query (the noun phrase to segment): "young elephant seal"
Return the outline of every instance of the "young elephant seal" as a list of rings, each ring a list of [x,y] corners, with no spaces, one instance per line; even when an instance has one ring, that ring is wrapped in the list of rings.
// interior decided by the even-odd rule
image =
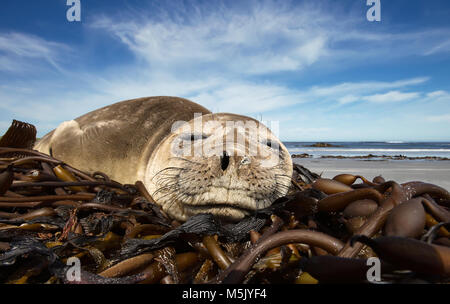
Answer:
[[[211,213],[229,220],[238,220],[258,209],[270,206],[273,201],[286,194],[290,185],[293,168],[290,155],[285,147],[265,125],[249,117],[227,113],[214,114],[203,107],[186,99],[174,97],[151,97],[124,101],[93,111],[73,120],[61,123],[57,128],[46,135],[34,146],[36,150],[48,154],[86,172],[102,171],[121,183],[132,183],[141,179],[155,200],[173,218],[183,221],[194,214]]]

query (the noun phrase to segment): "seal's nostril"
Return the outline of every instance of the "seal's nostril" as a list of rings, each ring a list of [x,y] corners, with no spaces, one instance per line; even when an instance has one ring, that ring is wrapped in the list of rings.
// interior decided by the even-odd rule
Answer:
[[[241,165],[247,165],[251,163],[250,158],[246,156],[244,157],[243,157],[241,161]]]
[[[223,155],[220,157],[221,165],[222,170],[225,171],[227,168],[229,164],[229,157],[226,151],[223,151]]]

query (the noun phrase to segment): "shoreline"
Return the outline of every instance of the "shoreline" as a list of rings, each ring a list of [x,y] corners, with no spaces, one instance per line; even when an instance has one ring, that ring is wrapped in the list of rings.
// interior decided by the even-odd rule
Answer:
[[[413,157],[402,155],[393,155],[395,156],[387,155],[376,155],[372,154],[352,156],[336,155],[324,155],[316,157],[310,154],[306,153],[300,154],[290,154],[293,159],[299,158],[302,159],[348,159],[361,160],[372,161],[395,160],[405,160],[412,161],[416,160],[445,161],[450,161],[450,158],[445,157],[433,156],[427,156]]]
[[[450,191],[450,160],[432,161],[403,160],[399,161],[394,160],[378,161],[369,161],[361,159],[343,159],[321,158],[293,158],[293,162],[302,165],[311,171],[320,175],[325,178],[332,178],[339,174],[345,173],[363,176],[371,181],[376,176],[380,175],[387,180],[394,180],[400,183],[412,181],[420,181],[435,184],[444,188]]]

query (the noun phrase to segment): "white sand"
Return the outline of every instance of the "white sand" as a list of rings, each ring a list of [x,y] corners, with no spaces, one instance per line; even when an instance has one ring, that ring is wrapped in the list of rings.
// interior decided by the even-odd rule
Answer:
[[[396,161],[389,160],[383,161],[369,161],[346,159],[309,159],[293,158],[294,162],[299,164],[307,168],[311,171],[320,174],[326,178],[330,178],[342,173],[347,173],[357,175],[361,175],[370,180],[375,176],[380,175],[387,180],[393,180],[400,183],[411,181],[421,181],[435,184],[444,188],[450,191],[450,161],[406,161],[408,160]]]

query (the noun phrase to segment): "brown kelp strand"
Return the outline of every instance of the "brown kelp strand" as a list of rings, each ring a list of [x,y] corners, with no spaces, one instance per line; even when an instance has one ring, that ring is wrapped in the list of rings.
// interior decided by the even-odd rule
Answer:
[[[109,181],[78,181],[74,182],[44,181],[41,182],[26,182],[13,184],[10,188],[12,189],[28,187],[72,187],[79,186],[86,187],[103,186],[107,186],[107,187],[120,189],[126,191],[129,189],[118,183]],[[84,191],[87,189],[83,189]]]
[[[442,245],[448,247],[450,247],[450,239],[447,237],[440,237],[442,238],[438,238],[432,242],[438,245]]]
[[[66,164],[62,166],[62,168],[67,170],[73,174],[74,174],[82,178],[83,179],[90,181],[96,181],[95,178],[92,177],[88,174],[82,171],[72,167]]]
[[[154,254],[146,253],[123,261],[122,261],[99,273],[100,276],[112,278],[113,277],[120,277],[126,275],[143,267],[149,264],[154,258]]]
[[[44,202],[28,202],[22,203],[24,202],[18,203],[0,202],[0,208],[30,208],[37,207],[44,204],[42,203]]]
[[[450,221],[450,212],[446,209],[438,205],[434,200],[429,194],[424,194],[426,195],[423,195],[422,203],[427,211],[428,211],[435,217],[440,221],[442,221],[446,222]]]
[[[362,227],[367,220],[367,218],[365,217],[351,217],[353,218],[345,219],[344,221],[345,225],[350,233],[354,234],[356,232]]]
[[[340,211],[345,208],[349,204],[357,200],[366,199],[371,199],[375,201],[380,202],[383,198],[382,194],[376,190],[371,188],[367,188],[365,189],[358,189],[332,195],[329,196],[323,199],[318,202],[318,207],[319,211],[328,211],[326,212],[335,211]]]
[[[126,238],[135,238],[141,235],[160,235],[169,232],[169,228],[158,225],[152,224],[140,224],[138,225],[132,225],[130,229],[126,232],[125,237]]]
[[[144,284],[150,284],[159,282],[165,275],[166,271],[163,266],[161,262],[156,261],[140,272],[139,273],[144,279],[139,283]],[[179,271],[183,271],[191,267],[197,263],[202,260],[199,254],[191,252],[186,253],[182,253],[177,255],[175,259],[176,266]]]
[[[8,243],[2,242],[0,242],[0,251],[8,251],[11,247]]]
[[[60,164],[64,163],[58,160],[45,157],[41,156],[30,156],[32,157],[27,157],[16,160],[11,163],[14,166],[20,166],[25,164],[29,164],[33,162],[39,161],[42,162],[46,162],[54,164]]]
[[[68,182],[77,182],[78,180],[71,172],[67,170],[63,167],[60,165],[58,165],[54,167],[53,170],[56,176],[63,181]],[[76,186],[72,186],[69,188],[77,192],[82,192],[86,191],[86,188],[84,187]]]
[[[211,260],[207,259],[206,259],[203,263],[200,268],[196,274],[192,283],[197,284],[207,283],[213,279],[215,272],[214,264]]]
[[[87,209],[95,209],[104,211],[117,212],[128,212],[132,213],[133,212],[140,213],[140,211],[134,210],[133,209],[121,208],[109,205],[106,205],[98,203],[86,203],[81,205],[77,208],[80,210]]]
[[[445,189],[439,186],[433,184],[420,182],[410,182],[406,183],[403,183],[402,186],[405,192],[408,196],[412,197],[419,196],[426,193],[430,195],[438,197],[442,199],[449,200],[450,198],[450,193]]]
[[[41,164],[42,170],[45,174],[54,178],[60,181],[56,176],[53,170],[53,167],[49,164],[44,162],[42,163]],[[53,189],[55,194],[62,195],[66,195],[68,194],[66,190],[63,188],[61,187],[57,187]]]
[[[372,182],[371,182],[362,176],[358,175],[346,174],[340,174],[334,177],[333,176],[333,180],[340,182],[349,186],[353,184],[358,178],[362,180],[364,184],[366,184],[370,186],[374,186],[376,184]]]
[[[411,270],[420,273],[432,275],[450,276],[450,247],[428,244],[424,242],[409,238],[388,236],[375,238],[372,239],[365,236],[356,236],[352,238],[352,242],[361,242],[371,247],[377,254],[380,258],[396,266],[401,267],[407,270]]]
[[[408,201],[402,203],[394,207],[388,216],[386,223],[384,228],[386,236],[393,236],[410,237],[414,238],[418,237],[422,234],[425,227],[426,219],[425,209],[423,207],[422,202],[423,198],[415,198]]]
[[[53,174],[49,174],[43,170],[39,170],[33,169],[29,171],[24,175],[26,179],[30,179],[29,180],[28,182],[32,183],[33,182],[62,182]],[[44,168],[44,163],[41,163],[43,166]]]
[[[57,213],[55,211],[53,208],[45,207],[44,207],[39,209],[30,211],[24,214],[15,214],[15,216],[11,216],[10,218],[12,218],[16,220],[29,220],[33,219],[37,217],[47,216],[51,216]],[[1,218],[1,213],[0,216]]]
[[[241,260],[245,259],[245,257],[251,253],[251,251],[263,241],[268,238],[279,230],[282,226],[284,222],[281,218],[275,215],[272,215],[271,218],[272,224],[268,227],[267,228],[262,235],[258,237],[258,241],[257,239],[254,244],[250,247],[240,256],[239,260]],[[221,282],[233,271],[234,267],[236,267],[238,261],[233,262],[233,267],[230,267],[224,270],[220,275],[215,278],[214,283]],[[255,230],[251,230],[251,232],[253,231]]]
[[[257,232],[253,230],[251,231],[250,232],[250,239],[252,244],[254,244],[258,241],[261,236],[260,233]]]
[[[12,213],[8,212],[1,212],[0,210],[0,218],[5,219],[10,219],[15,218],[20,216],[22,215],[16,212]]]
[[[313,188],[321,191],[327,194],[333,194],[350,191],[352,190],[352,188],[345,184],[335,180],[331,179],[330,179],[320,178],[322,179],[317,179],[312,185]]]
[[[355,234],[363,235],[371,237],[375,235],[379,231],[382,229],[389,214],[393,207],[399,204],[403,201],[408,199],[407,195],[404,192],[402,187],[398,184],[392,181],[377,186],[378,190],[384,192],[391,189],[389,194],[384,198],[377,209],[367,220],[361,228],[356,231]],[[361,243],[352,246],[348,240],[343,249],[337,254],[341,257],[345,257],[352,258],[356,256],[361,250],[363,246]]]
[[[153,198],[152,198],[150,194],[145,187],[145,185],[141,182],[143,181],[137,181],[135,184],[136,187],[147,200],[151,203],[155,204],[155,202]]]
[[[271,224],[258,239],[255,243],[256,244],[258,244],[275,233],[281,228],[284,223],[282,219],[279,217],[275,215],[271,215],[270,220],[271,218],[272,223]]]
[[[109,182],[112,180],[109,177],[109,176],[102,172],[96,171],[91,174],[92,177],[98,179],[98,177],[99,177],[107,182]]]
[[[0,156],[2,156],[2,154],[7,154],[16,153],[32,155],[43,157],[47,159],[53,159],[49,155],[39,152],[35,150],[26,149],[18,148],[4,147],[0,147]]]
[[[305,230],[290,230],[276,233],[258,243],[245,255],[235,262],[230,268],[232,268],[227,277],[222,280],[222,283],[235,284],[241,282],[245,275],[260,256],[268,250],[289,243],[304,243],[322,248],[331,253],[336,254],[341,250],[343,243],[336,239],[320,232]]]
[[[0,195],[2,195],[10,188],[12,184],[14,179],[14,175],[11,166],[9,166],[1,172],[0,173]]]
[[[231,262],[229,258],[221,248],[214,237],[215,236],[205,236],[203,239],[203,243],[208,250],[208,251],[213,259],[221,269],[225,269],[229,267],[231,264]]]
[[[27,202],[46,201],[70,200],[81,201],[89,201],[95,198],[97,196],[94,194],[90,194],[86,193],[86,194],[61,195],[51,195],[35,196],[16,198],[4,197],[0,197],[0,202],[23,203]]]
[[[343,214],[344,216],[348,218],[359,217],[365,217],[369,216],[375,212],[378,207],[378,204],[373,200],[368,199],[364,199],[362,200],[358,200],[351,203],[344,209]]]
[[[340,174],[333,177],[333,180],[340,182],[349,186],[353,184],[355,182],[358,177],[350,174]]]
[[[381,176],[377,176],[373,178],[372,182],[376,184],[382,184],[386,182],[384,178]]]
[[[450,222],[443,222],[441,223],[436,223],[422,236],[421,241],[425,241],[430,244],[437,238],[439,234],[443,234],[445,237],[441,239],[446,239],[449,241],[450,233],[448,232],[448,228],[450,228]],[[445,242],[443,243],[447,245],[448,247],[449,242]]]

